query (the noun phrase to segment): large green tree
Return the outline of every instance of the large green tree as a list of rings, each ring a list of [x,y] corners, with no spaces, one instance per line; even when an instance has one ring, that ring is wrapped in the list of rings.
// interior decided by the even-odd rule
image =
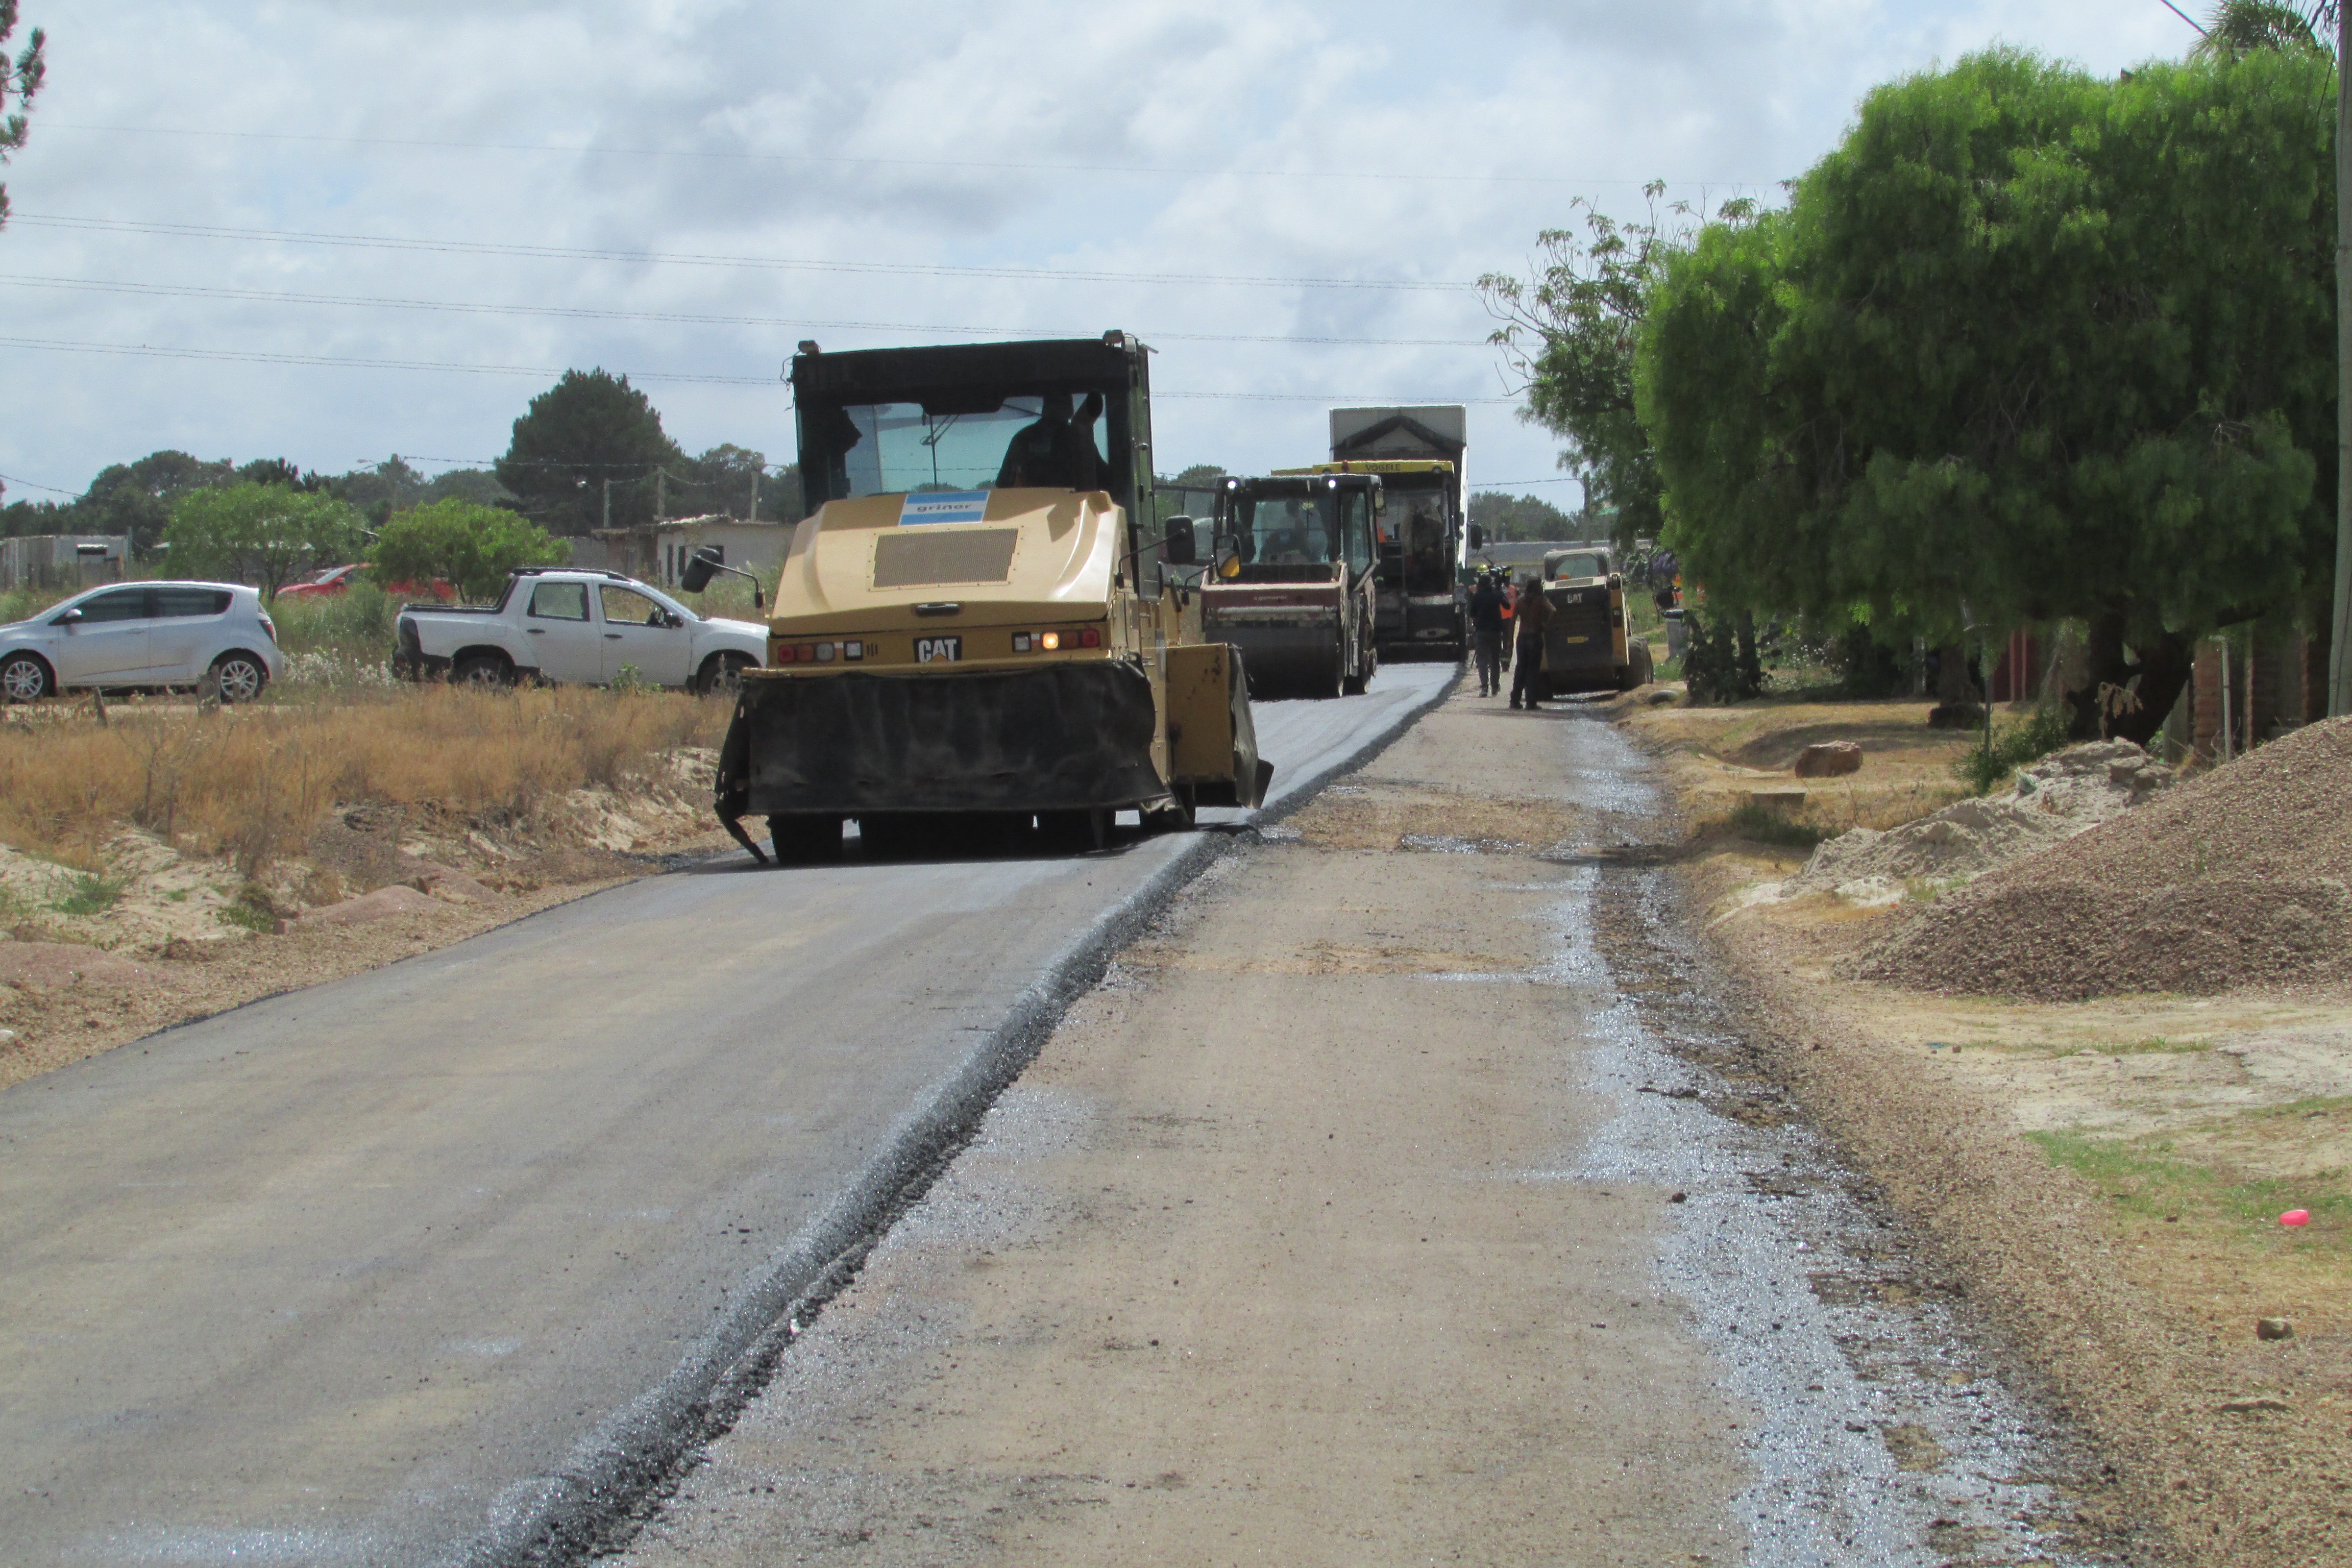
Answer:
[[[37,26],[30,32],[26,45],[12,60],[4,49],[18,22],[18,0],[0,0],[0,165],[5,165],[27,140],[28,112],[44,81],[46,33]],[[5,184],[0,184],[0,225],[4,225],[10,209]],[[8,106],[12,95],[16,101],[13,110]]]
[[[1788,210],[1748,224],[1714,226],[1665,267],[1642,335],[1637,393],[1667,490],[1667,538],[1714,603],[1914,630],[1948,643],[1964,629],[2073,617],[2089,627],[2089,679],[2071,695],[2078,731],[2150,739],[2186,684],[2193,642],[2220,626],[2309,604],[2329,581],[2335,464],[2334,68],[2323,56],[2270,50],[2141,69],[2116,82],[2003,49],[1876,89],[1843,144],[1800,182]]]
[[[438,578],[450,584],[468,602],[484,603],[494,600],[511,572],[520,566],[560,564],[569,559],[569,547],[514,511],[450,499],[394,514],[382,528],[366,554],[371,576],[386,586],[404,583],[425,585]]]
[[[520,509],[556,534],[577,535],[604,525],[609,494],[611,526],[619,527],[652,521],[656,511],[657,470],[679,471],[686,464],[682,452],[663,430],[659,415],[643,392],[602,370],[567,372],[555,386],[533,399],[527,412],[514,423],[509,450],[495,466],[497,479],[518,497]]]
[[[98,474],[84,495],[59,515],[62,531],[131,535],[134,553],[144,553],[162,539],[177,500],[194,490],[232,483],[236,474],[228,460],[205,461],[176,450],[162,450],[128,464],[111,465]]]
[[[360,518],[353,509],[323,491],[308,491],[282,484],[245,483],[191,490],[175,501],[164,537],[172,574],[190,578],[215,578],[252,584],[270,598],[300,571],[353,560],[361,542]]]
[[[1666,187],[1654,183],[1644,189],[1652,209],[1641,221],[1621,222],[1579,199],[1582,226],[1544,230],[1538,237],[1542,258],[1531,278],[1490,273],[1478,282],[1489,310],[1504,323],[1491,336],[1523,379],[1528,400],[1520,417],[1551,430],[1567,443],[1561,462],[1583,485],[1590,512],[1612,516],[1618,543],[1628,548],[1637,537],[1656,537],[1661,522],[1662,483],[1647,432],[1637,413],[1634,355],[1643,321],[1669,258],[1687,247],[1699,214],[1684,203],[1660,212],[1655,205]],[[1722,221],[1741,221],[1754,215],[1754,203],[1743,198],[1726,203],[1717,215]]]

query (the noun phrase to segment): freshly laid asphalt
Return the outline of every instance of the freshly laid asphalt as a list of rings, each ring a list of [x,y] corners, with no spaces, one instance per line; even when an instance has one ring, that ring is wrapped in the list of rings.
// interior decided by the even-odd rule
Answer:
[[[740,855],[606,891],[435,953],[171,1031],[0,1093],[0,1538],[9,1563],[411,1563],[541,1561],[573,1556],[701,1431],[720,1379],[780,1333],[788,1304],[980,1110],[1134,921],[1213,853],[1213,831],[1132,840],[1098,856],[755,869]],[[1278,810],[1436,700],[1454,666],[1390,668],[1364,697],[1258,708]]]

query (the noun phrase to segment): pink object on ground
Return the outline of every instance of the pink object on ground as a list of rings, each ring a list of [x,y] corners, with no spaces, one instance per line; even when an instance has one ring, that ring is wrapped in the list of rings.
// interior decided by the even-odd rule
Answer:
[[[2307,1209],[2294,1209],[2282,1214],[2279,1217],[2279,1222],[2282,1226],[2296,1227],[2306,1226],[2310,1217]]]

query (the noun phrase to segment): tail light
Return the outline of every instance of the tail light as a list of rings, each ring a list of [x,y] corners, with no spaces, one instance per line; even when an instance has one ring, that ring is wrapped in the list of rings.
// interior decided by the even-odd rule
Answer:
[[[277,630],[272,620],[265,611],[257,615],[260,626],[274,646],[278,643]]]

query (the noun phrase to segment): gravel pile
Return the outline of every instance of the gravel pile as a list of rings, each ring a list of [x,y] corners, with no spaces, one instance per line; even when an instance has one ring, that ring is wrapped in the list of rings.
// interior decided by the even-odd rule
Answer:
[[[1868,980],[1928,990],[2068,1001],[2129,992],[2218,993],[2239,988],[2352,981],[2352,718],[2309,726],[2077,836],[1995,870],[1916,912],[1864,953],[1860,973]]]
[[[2107,741],[2070,747],[2022,770],[2009,791],[1963,802],[1885,832],[1860,827],[1821,844],[1801,873],[1782,885],[1781,898],[1828,891],[1862,902],[1895,901],[1907,884],[1963,882],[2074,837],[2144,801],[2174,783],[2174,772],[2127,741]]]

